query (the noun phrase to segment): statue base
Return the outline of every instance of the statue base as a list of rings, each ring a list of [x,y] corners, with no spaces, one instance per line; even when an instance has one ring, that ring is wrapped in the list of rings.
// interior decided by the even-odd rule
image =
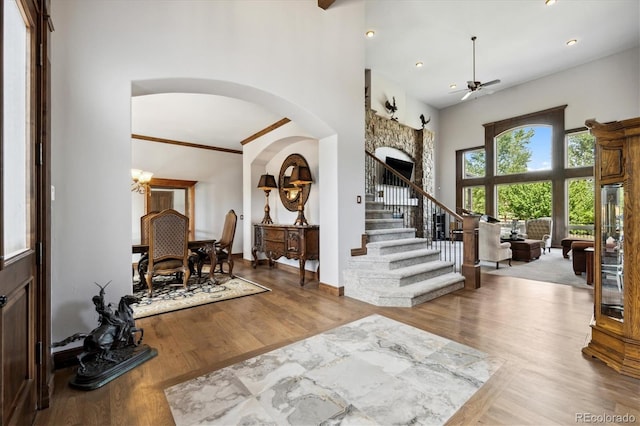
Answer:
[[[99,388],[122,375],[141,364],[154,357],[158,354],[157,350],[145,344],[138,346],[129,346],[119,349],[111,350],[108,354],[110,360],[100,359],[94,356],[94,358],[85,362],[85,368],[80,367],[75,376],[69,382],[70,386],[82,390],[93,390]]]

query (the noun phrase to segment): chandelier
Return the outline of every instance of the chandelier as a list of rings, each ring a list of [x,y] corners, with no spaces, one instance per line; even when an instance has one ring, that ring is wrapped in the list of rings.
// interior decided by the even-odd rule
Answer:
[[[131,169],[131,174],[133,182],[131,188],[131,192],[136,192],[141,194],[145,194],[149,189],[149,184],[154,173],[145,171],[138,169]]]

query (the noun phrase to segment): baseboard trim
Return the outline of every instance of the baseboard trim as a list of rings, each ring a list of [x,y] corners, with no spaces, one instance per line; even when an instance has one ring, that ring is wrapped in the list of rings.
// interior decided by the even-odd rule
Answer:
[[[368,237],[367,234],[362,234],[361,239],[361,247],[353,249],[351,249],[351,256],[359,256],[366,255],[367,253],[367,248],[366,246],[368,241]]]
[[[340,296],[344,296],[344,288],[343,286],[339,287],[335,287],[321,282],[319,282],[318,288],[321,292],[340,297]]]
[[[299,268],[297,267],[281,263],[275,262],[274,267],[283,271],[294,274],[299,275]],[[316,272],[307,270],[305,268],[305,283],[309,280],[317,280],[319,279]]]
[[[73,348],[56,352],[53,354],[53,358],[54,370],[61,369],[74,366],[79,365],[77,357],[79,355],[82,353],[83,349],[81,346]]]
[[[285,264],[274,261],[273,267],[288,273],[299,275],[299,268],[295,266]],[[319,268],[316,272],[305,269],[305,282],[308,280],[319,280]],[[263,266],[268,267],[268,259],[257,259],[257,266]],[[253,265],[253,261],[248,260],[243,258],[242,260],[247,264]]]

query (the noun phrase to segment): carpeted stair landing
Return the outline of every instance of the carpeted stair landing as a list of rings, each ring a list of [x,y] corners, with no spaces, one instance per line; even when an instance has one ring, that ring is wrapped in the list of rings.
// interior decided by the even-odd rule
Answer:
[[[429,248],[429,240],[414,237],[417,230],[403,227],[403,219],[394,219],[391,211],[383,210],[383,204],[372,200],[372,196],[367,196],[366,207],[366,222],[365,227],[368,240],[366,256],[352,256],[348,267],[344,272],[344,295],[378,306],[401,307],[411,307],[460,289],[464,287],[464,276],[454,271],[454,263],[440,260],[440,251]]]

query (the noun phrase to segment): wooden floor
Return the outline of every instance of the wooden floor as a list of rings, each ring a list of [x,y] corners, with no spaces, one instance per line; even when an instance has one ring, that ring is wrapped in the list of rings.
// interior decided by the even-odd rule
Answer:
[[[482,288],[474,291],[462,290],[414,308],[379,308],[345,297],[334,297],[318,291],[317,281],[308,282],[304,288],[299,288],[297,274],[260,266],[254,271],[246,262],[236,262],[235,271],[238,275],[265,285],[274,291],[138,320],[136,324],[145,329],[144,342],[158,349],[158,356],[99,389],[87,392],[72,389],[67,384],[73,373],[71,369],[57,370],[50,408],[38,412],[35,425],[170,425],[174,422],[162,390],[170,386],[374,313],[378,313],[503,358],[504,364],[478,393],[450,420],[449,424],[531,425],[576,424],[578,415],[631,414],[640,424],[640,381],[618,374],[597,360],[585,357],[581,351],[589,336],[589,323],[593,310],[591,290],[492,275],[482,275]]]

